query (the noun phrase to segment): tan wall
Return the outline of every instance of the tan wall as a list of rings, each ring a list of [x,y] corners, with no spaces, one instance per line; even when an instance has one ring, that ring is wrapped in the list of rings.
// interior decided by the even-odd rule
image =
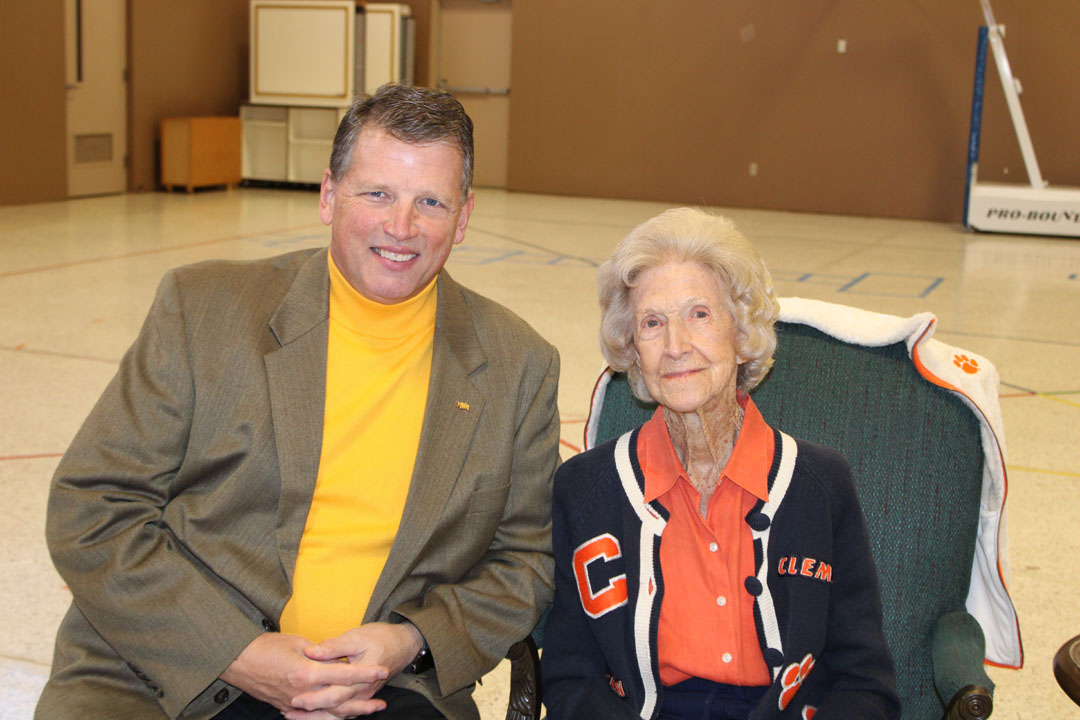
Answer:
[[[518,190],[751,207],[957,221],[961,217],[977,26],[984,22],[978,3],[919,0],[892,3],[768,0],[517,0],[514,4],[509,186]],[[1080,25],[1080,5],[1072,0],[994,0],[998,21],[1008,26],[1006,49],[1025,90],[1022,100],[1044,176],[1054,184],[1079,185],[1080,45],[1072,36]],[[1025,174],[992,59],[988,72],[981,177],[1024,182]],[[847,39],[847,53],[836,52],[839,38]]]
[[[159,121],[165,117],[218,115],[235,116],[248,93],[248,0],[185,0],[179,3],[160,0],[129,0],[130,54],[130,165],[129,190],[150,190],[157,187],[159,172]]]
[[[66,105],[64,54],[64,20],[62,0],[3,0],[0,4],[0,205],[63,200],[67,192],[66,146]]]
[[[436,81],[431,78],[431,58],[430,35],[433,11],[437,12],[437,0],[409,0],[403,3],[409,5],[415,22],[415,38],[414,59],[415,71],[414,82],[417,86],[434,87]]]

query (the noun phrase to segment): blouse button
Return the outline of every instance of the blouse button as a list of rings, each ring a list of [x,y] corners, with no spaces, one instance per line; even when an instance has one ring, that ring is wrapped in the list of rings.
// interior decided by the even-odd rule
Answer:
[[[722,607],[726,605],[727,601],[726,597],[721,595],[717,597],[716,601],[718,606]]]
[[[724,653],[722,657],[723,662],[726,663],[730,663],[732,660],[732,655],[729,653]]]
[[[714,542],[709,544],[709,548],[710,552],[717,552],[718,548],[718,544]]]

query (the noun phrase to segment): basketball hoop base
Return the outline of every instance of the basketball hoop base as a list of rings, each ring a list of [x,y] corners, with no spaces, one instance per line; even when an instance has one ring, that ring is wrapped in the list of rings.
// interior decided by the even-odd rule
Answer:
[[[1071,237],[1080,237],[1080,188],[1057,187],[1034,188],[1029,186],[998,183],[972,183],[965,219],[965,225],[978,231],[1019,234],[1048,235]]]

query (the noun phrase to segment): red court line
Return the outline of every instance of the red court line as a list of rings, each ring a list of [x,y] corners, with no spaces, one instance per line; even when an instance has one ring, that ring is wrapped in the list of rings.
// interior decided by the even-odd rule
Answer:
[[[151,249],[134,251],[113,255],[74,261],[7,272],[0,272],[0,278],[43,272],[128,258],[157,254],[196,247],[280,233],[296,230],[311,225],[304,225],[289,228],[236,235],[177,245],[165,246]]]
[[[581,452],[581,448],[572,444],[564,439],[560,439],[560,443],[573,450],[576,452]]]
[[[0,462],[4,461],[19,460],[54,458],[62,457],[63,453],[43,453],[39,454],[18,455],[4,456],[0,456]]]
[[[41,350],[34,348],[27,348],[26,343],[20,343],[13,347],[0,345],[0,351],[10,351],[30,355],[46,356],[106,363],[111,364],[118,364],[121,358],[108,358],[47,350]]]

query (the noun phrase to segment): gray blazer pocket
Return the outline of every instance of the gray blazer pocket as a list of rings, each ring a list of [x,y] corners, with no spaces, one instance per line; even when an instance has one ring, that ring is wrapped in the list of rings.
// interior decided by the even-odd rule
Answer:
[[[494,512],[501,513],[505,506],[510,486],[506,485],[490,488],[481,488],[473,491],[470,497],[467,514],[471,515]]]

